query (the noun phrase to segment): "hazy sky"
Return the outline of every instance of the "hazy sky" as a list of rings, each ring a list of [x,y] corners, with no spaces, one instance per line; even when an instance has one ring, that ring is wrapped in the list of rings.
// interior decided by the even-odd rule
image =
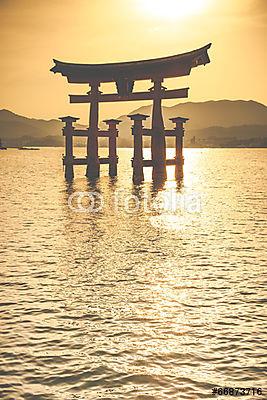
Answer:
[[[267,104],[266,75],[266,66],[267,0],[46,0],[0,0],[0,44],[1,48],[0,81],[1,89],[0,108],[7,108],[17,113],[32,117],[49,119],[68,114],[81,117],[82,123],[88,120],[88,105],[69,105],[67,94],[84,93],[89,90],[86,85],[71,85],[59,74],[54,74],[48,71],[53,65],[52,58],[65,61],[97,63],[144,59],[170,55],[192,50],[212,42],[210,53],[211,63],[206,66],[193,69],[190,77],[166,80],[165,84],[170,88],[190,86],[189,101],[202,101],[212,99],[252,99]],[[133,103],[101,104],[101,117],[116,117],[149,102]],[[136,88],[150,87],[151,83],[137,83]],[[103,85],[102,90],[111,90],[113,86]],[[167,101],[163,104],[172,105],[179,101]]]

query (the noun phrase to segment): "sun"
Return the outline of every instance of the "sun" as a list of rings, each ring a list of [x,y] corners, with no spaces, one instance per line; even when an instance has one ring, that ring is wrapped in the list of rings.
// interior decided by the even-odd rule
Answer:
[[[140,4],[143,12],[152,16],[160,18],[166,18],[175,19],[188,16],[192,16],[199,13],[204,11],[207,8],[209,0],[140,0]]]

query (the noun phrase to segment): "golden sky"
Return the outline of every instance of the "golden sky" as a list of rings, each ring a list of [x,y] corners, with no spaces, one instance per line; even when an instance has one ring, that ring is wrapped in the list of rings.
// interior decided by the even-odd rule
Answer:
[[[0,39],[1,53],[0,74],[1,86],[0,108],[7,108],[17,113],[32,117],[49,119],[68,114],[81,117],[81,122],[88,122],[88,105],[78,104],[69,105],[68,94],[86,93],[89,88],[85,85],[71,85],[59,74],[54,74],[48,71],[53,65],[52,58],[64,61],[87,63],[98,63],[145,59],[172,55],[191,50],[212,42],[212,47],[210,51],[211,64],[193,69],[190,77],[167,80],[163,84],[169,88],[190,86],[189,101],[199,101],[223,99],[251,99],[267,104],[266,77],[266,66],[267,0],[47,0],[0,0]],[[129,102],[113,104],[101,104],[101,118],[117,117],[150,102]],[[135,89],[151,87],[150,82],[137,82]],[[167,100],[164,105],[175,105],[180,100]],[[108,91],[114,87],[110,85],[103,85],[100,89]]]

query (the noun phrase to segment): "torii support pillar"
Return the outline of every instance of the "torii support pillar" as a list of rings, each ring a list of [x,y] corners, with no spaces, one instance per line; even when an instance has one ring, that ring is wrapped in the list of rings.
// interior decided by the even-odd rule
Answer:
[[[152,121],[152,131],[153,133],[151,139],[151,151],[153,164],[152,179],[164,179],[167,177],[166,166],[166,145],[164,129],[164,124],[162,112],[162,93],[166,90],[162,85],[163,79],[153,79],[154,86],[151,90],[153,93],[153,98]]]
[[[189,119],[187,118],[177,117],[175,118],[170,118],[170,119],[175,125],[175,135],[176,139],[175,148],[175,174],[176,178],[180,178],[183,177],[183,167],[184,163],[183,150],[184,125]]]
[[[59,119],[63,122],[66,124],[63,128],[62,133],[63,131],[63,136],[65,136],[65,155],[63,159],[63,164],[65,167],[65,178],[68,180],[72,180],[74,177],[73,162],[74,158],[73,153],[73,136],[74,130],[73,123],[80,119],[79,118],[68,116],[64,117],[60,117]]]
[[[118,132],[117,125],[122,121],[114,119],[109,119],[109,120],[102,121],[108,125],[109,141],[109,175],[112,177],[117,176],[117,166],[118,162],[117,149],[117,142]]]
[[[91,101],[89,119],[89,133],[87,143],[87,165],[86,176],[93,179],[98,178],[100,174],[100,165],[98,153],[98,130],[99,108],[99,94],[101,93],[98,89],[100,84],[97,82],[92,82],[90,85],[92,90],[88,93],[91,95]]]
[[[132,128],[132,133],[134,137],[134,155],[132,160],[133,172],[133,182],[137,184],[141,183],[144,179],[143,166],[143,142],[142,138],[143,132],[143,121],[145,121],[149,116],[141,114],[135,114],[131,115],[127,115],[132,121],[134,121],[134,124]]]

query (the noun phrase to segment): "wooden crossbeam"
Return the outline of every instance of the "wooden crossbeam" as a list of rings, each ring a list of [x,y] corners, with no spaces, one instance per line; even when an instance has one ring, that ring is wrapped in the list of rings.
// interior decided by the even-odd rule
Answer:
[[[81,130],[77,129],[74,129],[73,134],[72,136],[77,137],[88,137],[90,134],[88,129]],[[109,137],[114,135],[107,130],[99,130],[98,133],[98,137]],[[178,134],[179,136],[179,131],[175,130],[164,130],[165,136],[167,136],[176,137]],[[143,129],[143,136],[152,136],[153,134],[153,130],[151,129]]]
[[[76,129],[74,129],[72,136],[77,137],[88,137],[90,135],[90,131],[87,129],[82,130]],[[106,130],[99,130],[97,136],[100,137],[108,137],[113,136],[113,134]]]
[[[153,160],[143,160],[143,166],[146,167],[153,167],[154,163],[153,164]],[[175,159],[167,159],[166,161],[166,165],[168,166],[172,165],[176,165],[177,164],[177,160]]]
[[[89,136],[89,132],[88,129],[80,130],[81,129],[77,130],[79,129],[74,129],[73,132],[73,136],[78,137],[87,137]]]
[[[87,158],[74,158],[71,160],[69,160],[64,157],[63,158],[63,165],[87,165],[88,163]],[[100,165],[101,164],[108,164],[113,161],[109,157],[105,157],[103,158],[99,158]],[[146,167],[153,167],[153,160],[143,160],[143,166]],[[166,165],[168,166],[177,164],[177,160],[175,159],[167,159],[166,161]],[[117,161],[118,163],[118,159],[117,157]]]
[[[63,157],[63,165],[87,165],[88,163],[88,162],[87,158],[73,158],[72,160],[68,159],[65,157]],[[101,164],[108,164],[113,162],[115,161],[108,157],[101,157],[103,158],[99,158],[100,165]],[[118,162],[118,156],[117,158],[117,164]]]
[[[142,133],[143,136],[152,136],[153,134],[153,133],[152,129],[147,129],[143,128]]]
[[[155,95],[152,90],[151,92],[139,92],[131,93],[123,95],[115,94],[98,94],[98,102],[109,102],[128,101],[149,100],[153,100]],[[161,99],[187,98],[189,89],[190,88],[181,88],[183,89],[166,90],[162,90],[161,95]],[[70,99],[70,103],[90,103],[96,99],[90,94],[86,95],[69,95]]]
[[[179,136],[180,132],[176,130],[172,129],[174,130],[164,130],[164,132],[165,136],[172,137],[174,137]],[[142,132],[143,136],[153,136],[153,130],[151,129],[143,129]]]
[[[165,136],[171,137],[175,137],[180,135],[180,132],[176,130],[165,130],[164,133],[165,131]]]
[[[98,131],[98,137],[111,137],[115,135],[111,132],[103,130],[101,131],[102,130]]]

